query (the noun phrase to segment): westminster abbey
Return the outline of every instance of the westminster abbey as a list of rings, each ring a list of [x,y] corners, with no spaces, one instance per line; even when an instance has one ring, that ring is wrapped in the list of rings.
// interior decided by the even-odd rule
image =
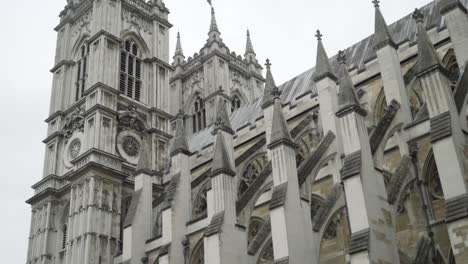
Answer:
[[[468,264],[468,26],[468,0],[435,0],[392,24],[386,24],[379,1],[374,0],[375,33],[330,57],[326,53],[326,34],[317,30],[316,63],[310,69],[280,86],[274,82],[274,62],[258,60],[252,36],[247,32],[245,50],[240,54],[230,50],[217,23],[214,9],[207,16],[208,39],[198,53],[185,57],[182,46],[185,40],[178,33],[175,54],[169,50],[170,29],[169,10],[162,0],[68,0],[56,27],[57,41],[50,108],[42,179],[33,185],[34,195],[27,200],[32,209],[27,264],[372,264]]]

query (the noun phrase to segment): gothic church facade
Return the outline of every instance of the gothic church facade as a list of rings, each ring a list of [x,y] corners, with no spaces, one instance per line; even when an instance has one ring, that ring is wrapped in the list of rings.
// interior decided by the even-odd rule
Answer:
[[[401,263],[468,264],[468,158],[467,136],[468,52],[468,0],[436,0],[388,26],[377,1],[373,1],[375,8],[375,34],[331,57],[327,55],[321,32],[317,31],[317,62],[313,68],[279,86],[274,81],[272,64],[268,60],[263,67],[257,57],[248,31],[244,56],[231,51],[223,40],[212,8],[207,41],[197,54],[185,58],[179,33],[175,54],[170,58],[169,43],[170,33],[169,10],[162,0],[68,0],[57,27],[57,43],[47,135],[43,176],[33,187],[34,195],[26,201],[32,208],[27,264],[238,264]]]

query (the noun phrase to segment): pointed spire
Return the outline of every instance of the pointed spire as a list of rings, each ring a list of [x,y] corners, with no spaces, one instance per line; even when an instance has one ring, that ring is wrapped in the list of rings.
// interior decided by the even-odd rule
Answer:
[[[322,40],[323,35],[321,34],[320,30],[317,30],[316,36],[318,41],[317,56],[315,75],[314,82],[318,82],[326,77],[327,77],[337,82],[337,78],[334,74],[331,66],[329,60],[328,56],[323,45]]]
[[[211,8],[211,20],[210,29],[209,33],[216,32],[220,33],[219,32],[219,31],[216,19],[215,12],[214,8],[212,6]]]
[[[373,0],[373,2],[375,9],[375,30],[373,43],[374,45],[374,49],[378,50],[379,49],[384,47],[387,45],[389,45],[397,49],[397,45],[394,42],[392,38],[385,20],[380,9],[380,1],[378,0]]]
[[[270,143],[267,147],[271,149],[278,145],[282,144],[286,144],[294,148],[297,146],[292,140],[288,127],[287,123],[285,119],[282,111],[282,107],[281,103],[279,99],[279,94],[275,93],[277,90],[276,88],[274,91],[275,100],[274,105],[272,124],[271,131],[271,136]]]
[[[216,141],[213,154],[213,159],[211,167],[212,177],[222,173],[232,176],[235,176],[235,172],[231,163],[224,136],[219,130],[216,135]]]
[[[253,45],[251,39],[249,30],[247,28],[247,37],[246,48],[245,55],[250,54],[250,53],[256,55],[255,50],[254,52]]]
[[[140,148],[139,157],[135,173],[135,175],[142,173],[151,174],[151,165],[150,152],[151,146],[150,135],[144,132],[142,145]]]
[[[418,73],[422,73],[431,68],[440,65],[440,61],[436,51],[426,31],[424,24],[424,16],[419,9],[415,9],[413,15],[413,19],[417,22],[418,34]]]
[[[189,149],[185,132],[185,130],[183,118],[184,115],[182,111],[180,111],[177,117],[175,138],[171,149],[171,156],[174,156],[180,153],[182,153],[186,155],[190,155],[190,153]]]
[[[339,79],[340,89],[338,98],[339,108],[340,109],[337,114],[339,117],[341,113],[346,113],[348,109],[352,109],[356,110],[361,114],[365,115],[365,110],[361,109],[359,101],[355,93],[355,88],[352,81],[350,74],[349,76],[348,68],[346,62],[346,57],[345,52],[340,50],[338,54],[338,61],[340,64],[340,77]]]
[[[227,111],[226,104],[226,103],[222,96],[219,96],[217,108],[216,114],[217,113],[215,121],[213,134],[216,134],[218,130],[221,130],[228,133],[232,135],[235,133],[232,129],[232,128],[229,115]]]
[[[266,75],[266,80],[262,104],[262,108],[264,109],[268,107],[274,103],[274,96],[273,98],[272,91],[277,87],[274,80],[271,70],[271,64],[269,59],[267,59],[265,65],[267,70]]]
[[[183,51],[181,41],[180,32],[177,33],[177,38],[176,49],[174,57],[179,56],[185,57],[183,53]]]

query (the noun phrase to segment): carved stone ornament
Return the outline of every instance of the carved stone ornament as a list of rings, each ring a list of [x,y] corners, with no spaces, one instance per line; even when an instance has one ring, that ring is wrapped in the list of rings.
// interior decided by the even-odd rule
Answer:
[[[125,108],[124,106],[122,110],[119,110],[118,125],[119,130],[134,130],[140,132],[144,131],[146,128],[144,120],[140,113],[138,113],[135,106],[134,105],[130,105],[126,107]]]
[[[64,136],[66,140],[70,139],[70,138],[73,134],[76,131],[83,132],[84,130],[84,116],[83,118],[84,109],[80,107],[78,107],[70,114],[65,118],[65,123],[63,129]]]
[[[137,133],[131,130],[125,130],[120,132],[117,136],[117,149],[119,154],[128,162],[133,164],[137,164],[138,162],[141,147],[143,146],[141,136]]]
[[[69,147],[69,153],[70,157],[72,160],[78,157],[79,154],[81,150],[81,141],[79,139],[74,139]]]
[[[123,138],[123,140],[122,147],[126,154],[132,157],[134,157],[138,156],[140,148],[140,144],[139,143],[135,138],[130,136],[127,136]]]

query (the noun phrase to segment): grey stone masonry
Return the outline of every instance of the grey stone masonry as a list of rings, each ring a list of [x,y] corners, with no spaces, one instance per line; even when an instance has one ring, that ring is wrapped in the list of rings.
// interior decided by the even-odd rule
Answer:
[[[441,114],[433,118],[432,117],[430,121],[431,133],[431,142],[434,143],[438,141],[451,136],[452,134],[452,128],[450,112],[446,112]]]
[[[341,175],[342,175],[342,180],[344,180],[353,176],[358,175],[360,174],[361,170],[361,151],[357,151],[357,152],[347,155],[344,160],[344,164]]]
[[[274,188],[270,204],[270,210],[283,206],[285,203],[286,198],[287,194],[287,189],[288,183],[286,182],[283,183],[275,187]]]
[[[353,234],[352,233],[349,248],[349,252],[350,254],[354,254],[359,252],[366,251],[369,249],[369,233],[370,235],[369,229],[367,229]]]
[[[468,194],[465,194],[460,196],[450,199],[446,201],[446,217],[445,221],[448,222],[452,222],[468,217]]]

